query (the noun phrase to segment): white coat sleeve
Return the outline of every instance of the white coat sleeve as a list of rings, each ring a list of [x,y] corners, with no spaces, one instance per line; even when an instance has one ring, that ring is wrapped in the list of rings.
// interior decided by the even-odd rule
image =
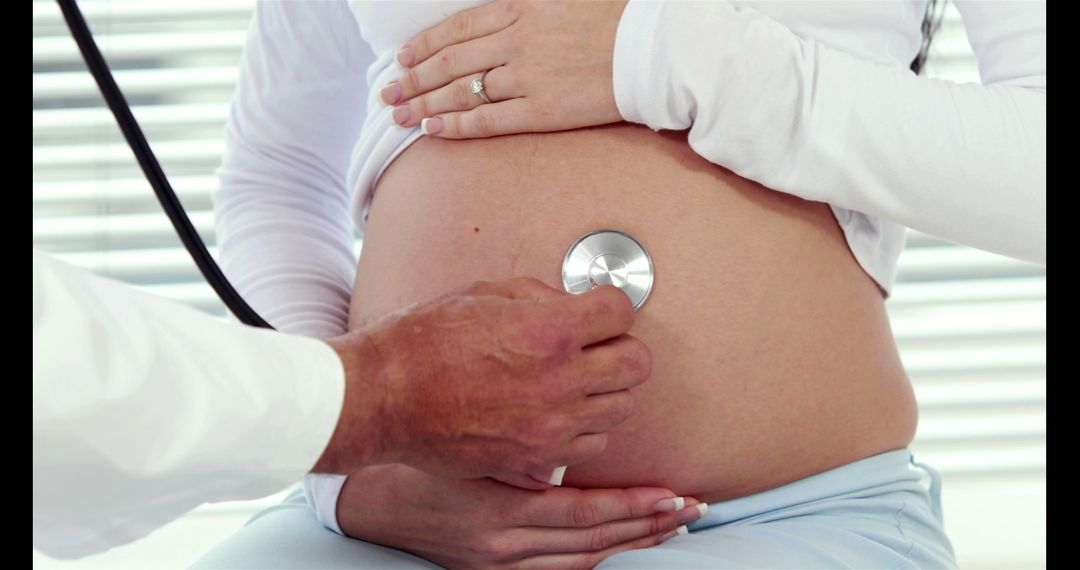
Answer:
[[[67,265],[34,249],[33,280],[33,547],[58,559],[80,557],[133,541],[205,502],[258,498],[282,490],[296,481],[317,462],[336,427],[344,396],[344,369],[334,350],[321,341],[228,323],[192,309]]]
[[[614,80],[616,102],[624,119],[659,129],[689,129],[689,143],[700,156],[778,191],[879,217],[958,243],[1033,262],[1046,263],[1046,2],[956,1],[978,60],[982,86],[914,76],[907,68],[880,65],[805,38],[755,10],[720,2],[656,2],[630,0],[620,20],[615,47]]]

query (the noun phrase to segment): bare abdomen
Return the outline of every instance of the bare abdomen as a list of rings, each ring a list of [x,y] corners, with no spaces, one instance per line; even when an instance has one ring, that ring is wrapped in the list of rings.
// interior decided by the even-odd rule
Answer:
[[[394,161],[379,182],[364,242],[350,318],[352,328],[402,307],[475,281],[533,276],[561,289],[560,265],[568,247],[580,236],[595,229],[617,229],[633,235],[649,249],[657,271],[651,297],[638,313],[633,333],[652,347],[655,368],[649,382],[635,390],[635,415],[612,433],[608,450],[594,461],[567,470],[566,485],[597,487],[660,485],[709,502],[767,489],[873,454],[907,445],[915,432],[916,408],[911,387],[900,363],[879,289],[856,263],[828,206],[773,192],[694,155],[682,133],[656,133],[644,127],[622,124],[560,133],[520,135],[473,141],[419,140]]]

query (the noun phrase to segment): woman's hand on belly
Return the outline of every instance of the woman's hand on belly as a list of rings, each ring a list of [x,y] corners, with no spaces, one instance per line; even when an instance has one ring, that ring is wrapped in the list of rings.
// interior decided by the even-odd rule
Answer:
[[[410,70],[381,90],[382,102],[396,106],[392,117],[402,126],[413,127],[423,123],[424,133],[450,139],[477,138],[516,133],[561,131],[622,121],[615,100],[612,72],[616,33],[626,0],[518,2],[503,0],[458,13],[413,38],[398,54],[398,62]],[[489,105],[471,86],[488,69],[482,80]]]
[[[448,568],[591,568],[609,556],[623,551],[654,546],[677,534],[678,527],[703,516],[696,499],[684,498],[682,511],[674,511],[676,494],[663,488],[593,489],[554,488],[544,491],[528,491],[487,479],[460,480],[437,477],[403,465],[385,465],[366,469],[350,475],[340,495],[337,510],[338,523],[348,536],[405,550]]]

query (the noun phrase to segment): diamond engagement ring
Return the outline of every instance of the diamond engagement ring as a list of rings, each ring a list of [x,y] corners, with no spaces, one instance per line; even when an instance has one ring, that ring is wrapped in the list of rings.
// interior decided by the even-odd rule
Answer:
[[[492,103],[491,99],[487,95],[485,91],[484,80],[486,76],[491,70],[489,69],[482,74],[479,78],[474,79],[471,83],[471,89],[472,93],[479,95],[485,103]]]

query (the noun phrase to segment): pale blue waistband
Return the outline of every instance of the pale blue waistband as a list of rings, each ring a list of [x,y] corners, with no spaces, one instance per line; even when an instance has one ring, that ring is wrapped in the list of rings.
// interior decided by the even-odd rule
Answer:
[[[692,530],[698,530],[755,517],[767,517],[771,514],[797,509],[809,503],[833,499],[855,499],[893,491],[927,491],[919,484],[924,474],[929,475],[930,481],[929,492],[935,516],[940,520],[940,475],[931,467],[914,462],[910,449],[904,448],[879,454],[808,477],[782,486],[755,494],[710,504],[708,514],[703,518],[687,526]]]

